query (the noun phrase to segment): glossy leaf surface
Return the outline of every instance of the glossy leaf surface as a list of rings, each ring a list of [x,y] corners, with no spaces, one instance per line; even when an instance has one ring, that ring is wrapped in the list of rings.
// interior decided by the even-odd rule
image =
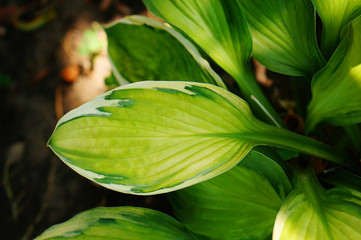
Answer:
[[[64,162],[80,174],[108,188],[123,192],[138,194],[147,194],[167,192],[188,186],[205,180],[215,176],[229,169],[238,163],[255,144],[238,137],[240,133],[249,131],[253,118],[247,104],[243,100],[223,89],[209,84],[178,82],[147,81],[127,85],[113,90],[74,110],[63,117],[58,124],[49,142],[49,146]]]
[[[190,240],[195,239],[185,228],[182,224],[173,218],[163,213],[150,209],[134,207],[114,207],[110,208],[97,208],[86,211],[79,214],[67,221],[63,223],[55,225],[48,229],[35,240],[55,239],[78,240],[127,240],[162,239],[166,240],[171,239],[175,239]]]
[[[341,33],[344,28],[352,21],[358,16],[361,15],[361,0],[312,0],[312,1],[322,21],[323,27],[321,42],[321,48],[323,53],[328,60],[336,49],[341,40]]]
[[[238,2],[242,5],[245,16],[250,26],[253,40],[253,56],[270,70],[289,75],[311,77],[317,71],[322,68],[325,63],[317,45],[315,30],[315,18],[314,9],[311,2],[307,0],[255,0],[249,1],[239,0]]]
[[[153,194],[174,191],[207,180],[228,170],[237,164],[256,145],[276,146],[322,157],[341,164],[345,159],[343,155],[326,145],[284,129],[268,125],[254,118],[246,102],[224,89],[210,84],[187,82],[144,81],[123,86],[112,90],[68,113],[60,120],[48,143],[52,150],[69,166],[78,173],[103,186],[121,192],[137,194]]]
[[[273,159],[261,152],[253,149],[238,165],[227,172],[210,180],[170,194],[170,199],[176,215],[185,225],[189,229],[193,232],[211,239],[264,239],[272,235],[273,225],[278,211],[292,187],[285,173],[282,169]]]
[[[308,239],[313,240],[323,239],[327,240],[350,239],[361,239],[361,231],[360,227],[361,221],[361,193],[348,188],[344,188],[338,187],[330,190],[326,190],[319,184],[314,176],[309,174],[300,174],[298,187],[291,192],[286,201],[278,213],[274,228],[273,239],[277,240],[282,239]]]
[[[241,71],[248,67],[248,63],[252,49],[252,41],[246,20],[244,18],[237,1],[201,0],[193,0],[183,1],[177,0],[173,1],[167,0],[145,0],[144,2],[149,10],[160,17],[179,28],[195,41],[210,57],[229,73],[233,76],[242,75]]]
[[[345,37],[325,68],[316,74],[312,80],[312,98],[307,110],[308,110],[306,121],[306,129],[309,133],[318,123],[325,121],[335,125],[339,125],[343,126],[361,122],[361,54],[361,17],[359,17],[351,25]]]
[[[264,96],[256,81],[253,73],[249,65],[252,49],[252,39],[247,22],[243,15],[239,1],[229,0],[220,1],[218,0],[189,0],[185,1],[181,0],[145,0],[144,2],[149,10],[153,13],[176,27],[185,33],[209,55],[214,61],[234,78],[238,84],[242,93],[258,118],[277,126],[284,126],[282,121]]]
[[[189,81],[196,79],[200,82],[211,83],[225,88],[225,85],[217,74],[211,68],[206,60],[202,58],[195,46],[176,31],[155,20],[140,16],[131,16],[117,21],[113,23],[105,28],[108,40],[108,50],[109,54],[115,74],[119,82],[134,82],[146,80],[158,80]]]

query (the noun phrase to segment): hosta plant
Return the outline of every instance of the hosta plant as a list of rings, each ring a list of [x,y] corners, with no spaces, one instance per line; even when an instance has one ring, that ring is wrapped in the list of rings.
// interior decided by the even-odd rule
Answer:
[[[149,10],[164,21],[138,16],[124,18],[104,27],[108,37],[108,51],[113,70],[112,76],[120,85],[65,115],[58,123],[49,141],[48,145],[63,162],[79,174],[107,188],[124,193],[142,195],[163,194],[167,193],[177,219],[151,209],[131,207],[97,208],[86,211],[63,223],[50,228],[36,239],[361,239],[361,187],[359,165],[361,145],[361,16],[361,0],[328,1],[320,0],[143,0]],[[297,108],[305,110],[305,135],[295,133],[287,129],[281,118],[263,94],[255,78],[250,63],[251,56],[272,71],[293,77]],[[240,90],[235,92],[233,84],[211,68],[217,65],[230,75]],[[322,22],[322,35],[316,37],[316,11]],[[322,163],[315,173],[315,162]]]

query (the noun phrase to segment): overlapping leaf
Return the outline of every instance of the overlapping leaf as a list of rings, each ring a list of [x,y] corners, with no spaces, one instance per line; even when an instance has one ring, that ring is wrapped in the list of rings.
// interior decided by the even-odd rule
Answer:
[[[322,176],[322,181],[337,187],[344,187],[353,189],[360,192],[361,190],[361,177],[357,175],[346,170],[339,168],[341,169],[337,169],[328,172]]]
[[[180,29],[185,33],[209,55],[213,60],[233,77],[238,84],[243,95],[256,115],[263,120],[274,125],[283,126],[282,121],[264,96],[257,83],[249,65],[252,49],[252,39],[247,22],[243,15],[239,1],[227,0],[222,1],[216,0],[145,0],[144,2],[149,10],[166,21]]]
[[[306,129],[309,133],[319,123],[323,121],[342,126],[361,122],[361,54],[361,16],[351,24],[345,37],[325,68],[316,74],[312,81],[312,98],[307,110]]]
[[[106,27],[105,29],[108,39],[108,50],[115,74],[119,81],[134,82],[146,80],[159,80],[190,81],[195,78],[200,82],[211,83],[225,88],[225,85],[220,78],[210,67],[207,61],[201,57],[195,46],[176,31],[155,20],[140,16],[131,16],[117,21]]]
[[[224,89],[210,84],[187,82],[144,81],[119,87],[100,96],[65,115],[59,122],[48,144],[57,155],[68,165],[80,174],[107,188],[127,193],[140,194],[152,194],[173,191],[207,180],[228,170],[237,164],[255,145],[265,145],[276,146],[315,155],[339,163],[345,160],[344,156],[328,146],[308,138],[274,126],[268,125],[254,118],[246,102]]]
[[[212,59],[233,76],[238,76],[243,75],[242,71],[249,68],[248,65],[252,49],[252,39],[245,19],[244,18],[237,1],[201,0],[193,0],[183,1],[177,0],[173,1],[167,0],[145,0],[144,2],[149,10],[158,16],[181,29],[199,45]]]
[[[322,21],[323,30],[322,31],[321,48],[324,55],[327,59],[329,59],[337,47],[341,40],[341,32],[346,26],[348,24],[361,14],[361,0],[313,0],[312,1]]]
[[[273,239],[277,240],[300,239],[306,239],[315,240],[322,239],[327,240],[350,239],[361,239],[361,231],[360,227],[361,221],[361,193],[348,188],[335,188],[330,190],[326,190],[321,187],[314,176],[310,176],[306,174],[299,177],[299,187],[293,190],[288,197],[286,201],[278,213],[274,228]]]
[[[71,240],[79,239],[104,240],[125,240],[130,239],[134,240],[155,239],[164,239],[162,240],[175,239],[190,240],[195,239],[185,228],[182,224],[170,216],[154,210],[144,208],[130,207],[114,207],[110,208],[97,208],[86,211],[77,215],[71,219],[63,223],[53,226],[40,235],[36,240],[64,239]]]
[[[285,173],[279,165],[261,151],[256,150],[252,150],[241,163],[227,172],[208,181],[196,185],[170,194],[170,199],[177,217],[193,232],[211,239],[264,239],[268,237],[272,234],[273,225],[278,211],[291,189],[291,185]]]
[[[251,29],[253,41],[253,56],[260,62],[268,68],[277,72],[289,75],[310,77],[324,65],[324,60],[318,48],[315,33],[315,16],[314,9],[311,2],[307,0],[298,0],[294,1],[282,0],[253,0],[251,1],[239,0]]]

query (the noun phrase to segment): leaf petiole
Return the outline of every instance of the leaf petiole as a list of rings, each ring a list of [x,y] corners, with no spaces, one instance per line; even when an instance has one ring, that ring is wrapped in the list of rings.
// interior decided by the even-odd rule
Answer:
[[[297,134],[293,132],[266,124],[256,119],[252,122],[254,127],[251,132],[244,137],[260,145],[266,145],[278,147],[286,149],[294,150],[303,153],[308,154],[319,157],[331,161],[335,163],[342,164],[351,157],[347,155],[338,151],[330,146],[307,137]]]

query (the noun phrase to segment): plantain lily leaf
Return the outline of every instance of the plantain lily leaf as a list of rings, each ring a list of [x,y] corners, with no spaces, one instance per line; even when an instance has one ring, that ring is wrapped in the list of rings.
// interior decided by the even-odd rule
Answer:
[[[185,228],[182,224],[173,218],[163,213],[150,209],[134,207],[115,207],[107,208],[103,207],[89,210],[81,213],[63,223],[51,227],[34,240],[58,239],[71,240],[81,239],[102,240],[124,240],[162,239],[166,240],[171,239],[175,239],[190,240],[195,239]]]
[[[350,239],[361,239],[361,231],[360,227],[361,221],[361,193],[351,189],[339,187],[329,190],[325,190],[319,183],[313,173],[308,172],[298,174],[298,187],[293,190],[289,195],[286,201],[278,213],[275,224],[273,234],[273,239],[322,239],[327,240]]]
[[[355,174],[343,169],[335,169],[331,171],[330,171],[325,174],[324,175],[321,180],[329,184],[331,184],[337,187],[345,187],[353,189],[360,192],[361,190],[361,177]]]
[[[358,16],[361,15],[361,0],[312,0],[313,3],[322,21],[323,26],[321,42],[321,49],[325,57],[329,59],[337,47],[341,40],[341,33],[344,28]]]
[[[241,75],[240,71],[247,69],[252,49],[252,39],[245,19],[244,18],[237,1],[199,0],[176,1],[164,0],[145,0],[144,2],[149,10],[155,14],[181,29],[189,36],[212,57],[212,59],[232,75]]]
[[[253,149],[238,165],[227,172],[210,180],[179,191],[174,192],[169,195],[172,204],[176,215],[184,224],[188,229],[197,234],[208,237],[211,239],[264,239],[271,236],[274,222],[279,210],[292,187],[285,173],[279,165],[271,158],[263,153]]]
[[[282,121],[264,96],[256,81],[249,64],[252,50],[252,38],[246,20],[242,14],[241,7],[238,1],[230,0],[221,1],[217,0],[143,0],[147,7],[151,12],[180,29],[185,33],[205,51],[214,61],[234,78],[238,84],[242,94],[250,105],[256,116],[269,123],[279,126],[284,126]]]
[[[361,17],[358,17],[351,25],[345,37],[325,68],[316,74],[312,80],[312,98],[307,110],[307,115],[305,128],[308,133],[312,131],[316,125],[322,121],[341,126],[349,125],[361,122],[361,55],[359,54],[361,51]]]
[[[328,146],[308,138],[274,126],[268,125],[254,118],[246,102],[224,89],[210,84],[187,82],[143,81],[116,88],[66,114],[58,123],[55,130],[48,143],[51,148],[63,161],[77,172],[105,187],[121,192],[137,194],[152,194],[173,191],[207,180],[228,170],[234,166],[256,145],[271,145],[315,155],[340,163],[344,161],[344,156]]]
[[[126,85],[115,89],[70,112],[60,120],[48,144],[57,155],[68,165],[80,174],[92,180],[105,187],[123,192],[137,194],[150,194],[166,192],[182,188],[211,178],[229,169],[235,165],[247,154],[254,144],[238,139],[233,136],[252,123],[252,116],[246,103],[234,95],[223,89],[207,84],[180,82],[145,81]]]
[[[140,16],[131,16],[116,21],[105,28],[108,39],[108,50],[109,54],[115,74],[119,82],[134,82],[146,80],[154,80],[163,79],[167,80],[188,81],[196,78],[200,82],[211,83],[226,88],[222,80],[211,68],[206,60],[202,58],[196,47],[179,33],[156,20]]]
[[[311,2],[307,0],[288,1],[282,0],[255,0],[251,1],[239,0],[241,4],[250,27],[253,39],[253,56],[270,70],[289,75],[311,77],[317,71],[323,67],[325,63],[318,47],[315,32],[315,16],[314,9]]]
[[[293,179],[293,170],[288,163],[284,160],[283,156],[279,154],[278,150],[270,147],[262,146],[255,146],[250,152],[243,161],[238,164],[248,168],[256,172],[261,176],[263,176],[270,182],[273,187],[278,193],[281,197],[287,195],[290,191],[290,189],[284,187],[279,185],[280,182],[288,182],[283,177],[284,172],[289,179]],[[263,170],[266,168],[268,162],[273,163],[268,165],[273,165],[277,164],[277,169],[281,166],[282,174],[274,167],[274,171],[269,171]]]
[[[344,127],[344,129],[346,133],[350,139],[353,145],[358,152],[361,153],[361,124],[357,124],[353,125],[349,125]]]

